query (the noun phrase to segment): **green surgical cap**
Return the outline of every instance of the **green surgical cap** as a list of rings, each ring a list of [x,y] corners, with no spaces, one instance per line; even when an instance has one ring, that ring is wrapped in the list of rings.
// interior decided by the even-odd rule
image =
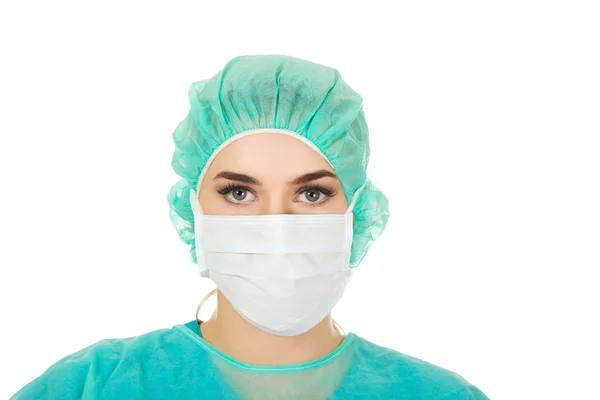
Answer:
[[[349,204],[355,191],[365,185],[354,207],[354,232],[350,263],[351,268],[356,267],[366,254],[369,247],[383,232],[389,218],[388,199],[367,177],[366,172],[370,154],[368,129],[362,108],[362,97],[346,84],[337,70],[305,60],[283,55],[239,56],[228,62],[223,69],[210,79],[192,83],[188,93],[190,109],[185,119],[179,123],[173,134],[175,148],[172,160],[172,169],[183,178],[171,188],[167,196],[170,207],[170,218],[181,240],[190,246],[191,262],[196,263],[194,220],[189,198],[191,190],[197,190],[199,178],[213,154],[224,142],[241,133],[258,129],[280,129],[296,134],[312,143],[330,163],[339,178]]]

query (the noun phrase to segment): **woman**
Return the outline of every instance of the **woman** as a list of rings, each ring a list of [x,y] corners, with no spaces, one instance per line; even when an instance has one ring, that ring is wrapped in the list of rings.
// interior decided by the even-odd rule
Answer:
[[[362,98],[343,81],[336,70],[296,58],[272,55],[233,58],[214,78],[192,84],[189,93],[191,110],[172,135],[176,145],[172,166],[183,179],[172,188],[168,196],[173,224],[183,242],[191,245],[192,262],[197,263],[202,276],[211,278],[217,286],[218,309],[207,322],[197,320],[129,338],[103,340],[61,360],[15,395],[15,399],[45,398],[54,399],[197,399],[488,399],[482,392],[459,375],[426,362],[373,344],[353,333],[343,336],[329,315],[345,289],[353,269],[360,263],[370,245],[382,232],[389,217],[387,199],[365,176],[369,157],[368,131],[362,110]]]

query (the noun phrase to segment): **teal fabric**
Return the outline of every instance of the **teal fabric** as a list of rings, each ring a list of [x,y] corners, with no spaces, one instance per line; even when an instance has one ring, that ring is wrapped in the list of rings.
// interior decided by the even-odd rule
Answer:
[[[348,202],[362,185],[366,184],[354,208],[354,234],[351,252],[350,267],[355,268],[366,254],[369,247],[382,233],[389,219],[388,199],[367,177],[366,172],[370,156],[369,133],[362,107],[363,99],[342,78],[337,70],[305,60],[283,55],[238,56],[227,63],[221,71],[209,79],[192,83],[188,92],[190,109],[184,120],[179,123],[172,136],[175,144],[171,166],[182,179],[173,185],[167,196],[170,208],[170,218],[182,242],[190,245],[191,262],[196,263],[194,221],[189,199],[190,190],[196,190],[201,173],[213,153],[224,143],[242,132],[258,129],[282,129],[297,135],[315,145],[331,164],[340,181]]]
[[[255,366],[239,362],[222,353],[203,339],[195,320],[186,324],[176,325],[169,329],[161,329],[130,338],[102,340],[60,360],[14,395],[12,399],[219,399],[279,399],[350,399],[489,400],[481,391],[458,374],[426,362],[374,344],[354,334],[349,334],[338,348],[323,358],[307,363],[283,366]]]

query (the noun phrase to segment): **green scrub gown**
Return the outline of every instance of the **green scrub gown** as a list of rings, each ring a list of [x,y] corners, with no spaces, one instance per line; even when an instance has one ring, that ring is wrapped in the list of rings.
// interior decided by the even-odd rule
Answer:
[[[349,399],[490,400],[481,391],[458,374],[426,362],[374,344],[352,333],[348,334],[340,346],[328,355],[307,363],[279,366],[254,366],[237,361],[218,350],[202,338],[196,320],[167,329],[161,329],[130,338],[102,340],[60,360],[14,395],[12,399],[220,399],[258,399],[262,400],[309,399]]]

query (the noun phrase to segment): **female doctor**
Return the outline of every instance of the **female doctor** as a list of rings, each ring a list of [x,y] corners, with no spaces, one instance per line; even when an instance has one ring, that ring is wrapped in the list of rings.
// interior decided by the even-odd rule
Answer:
[[[171,219],[182,241],[190,245],[191,258],[198,266],[201,275],[213,280],[217,288],[218,309],[208,321],[195,320],[128,338],[104,339],[60,360],[12,397],[16,399],[406,399],[483,400],[487,398],[481,391],[458,374],[413,357],[374,344],[353,333],[343,335],[331,318],[331,311],[341,297],[355,267],[361,262],[371,244],[383,232],[389,216],[387,199],[366,176],[369,153],[368,130],[362,109],[362,98],[345,83],[337,70],[286,55],[236,57],[212,78],[192,84],[189,91],[190,111],[172,135],[176,146],[171,166],[182,179],[168,193]]]

